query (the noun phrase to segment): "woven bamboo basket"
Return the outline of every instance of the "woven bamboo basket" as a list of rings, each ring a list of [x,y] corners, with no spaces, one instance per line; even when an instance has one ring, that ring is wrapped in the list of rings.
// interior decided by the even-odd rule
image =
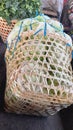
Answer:
[[[17,21],[17,20],[10,21],[12,22],[9,24],[6,22],[6,20],[0,17],[0,35],[5,43],[6,41],[9,33],[10,33]]]
[[[13,41],[9,49],[8,49],[6,53],[7,71],[7,85],[5,93],[5,109],[10,112],[22,113],[38,115],[42,115],[46,116],[50,114],[51,115],[55,114],[58,111],[68,106],[73,103],[73,91],[72,74],[72,70],[70,65],[71,57],[71,52],[72,50],[70,46],[66,46],[67,41],[65,37],[57,33],[49,33],[49,31],[47,31],[47,35],[45,38],[43,35],[43,31],[39,31],[39,35],[33,35],[35,31],[31,30],[27,31],[24,30],[22,34],[20,35],[20,39],[15,48],[16,39]]]

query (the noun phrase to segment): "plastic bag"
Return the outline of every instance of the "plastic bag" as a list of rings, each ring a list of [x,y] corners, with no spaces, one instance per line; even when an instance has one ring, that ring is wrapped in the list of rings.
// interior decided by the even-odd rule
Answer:
[[[64,0],[41,0],[42,5],[42,9],[45,8],[47,8],[54,11],[59,13],[59,15],[60,17],[62,12],[63,6],[63,4]]]

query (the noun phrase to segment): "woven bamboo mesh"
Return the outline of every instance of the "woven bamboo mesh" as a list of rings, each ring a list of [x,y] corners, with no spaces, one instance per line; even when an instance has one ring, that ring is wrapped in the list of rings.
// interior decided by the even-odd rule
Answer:
[[[16,20],[11,22],[11,24],[7,25],[9,24],[5,21],[7,20],[5,20],[0,17],[0,35],[5,43],[8,36],[9,32],[10,33],[14,26],[16,22]]]
[[[71,51],[72,51],[70,46],[66,46],[67,40],[66,42],[66,38],[65,38],[59,34],[55,33],[51,33],[47,32],[47,36],[45,38],[43,35],[43,31],[39,32],[39,35],[33,35],[33,30],[29,30],[31,31],[26,31],[22,33],[20,40],[17,45],[14,52],[14,45],[15,41],[13,42],[11,47],[10,47],[9,51],[6,52],[7,70],[7,77],[8,77],[7,81],[7,85],[5,95],[5,103],[7,111],[10,111],[18,113],[34,114],[39,115],[47,115],[51,114],[51,115],[73,103],[73,91],[72,74],[72,70],[70,64],[71,58]]]

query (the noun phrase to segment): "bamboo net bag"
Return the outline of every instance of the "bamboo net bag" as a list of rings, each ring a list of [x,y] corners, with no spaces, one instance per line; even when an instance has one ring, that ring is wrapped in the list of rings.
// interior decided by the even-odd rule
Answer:
[[[9,32],[10,33],[14,26],[17,21],[15,20],[11,21],[11,23],[9,25],[6,21],[6,20],[0,17],[0,35],[5,43],[8,36]]]
[[[44,21],[42,16],[38,17],[31,20],[32,19],[26,19],[23,21],[18,22],[8,38],[8,48],[6,53],[7,71],[7,85],[5,93],[5,107],[6,111],[18,113],[22,113],[38,115],[43,115],[45,116],[54,114],[61,109],[62,109],[68,106],[73,103],[73,89],[72,76],[72,72],[70,64],[71,58],[71,52],[72,50],[70,44],[68,46],[67,43],[68,41],[66,37],[63,36],[66,34],[61,34],[59,29],[59,27],[57,31],[56,26],[52,26],[54,22],[55,25],[55,21],[52,22],[51,19],[47,18],[46,23],[42,21]],[[18,35],[17,34],[17,30],[19,30]],[[59,23],[60,22],[57,22],[57,27]]]

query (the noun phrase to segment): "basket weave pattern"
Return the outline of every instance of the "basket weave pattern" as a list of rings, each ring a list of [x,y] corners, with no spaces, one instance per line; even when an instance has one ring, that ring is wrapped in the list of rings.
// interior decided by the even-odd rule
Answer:
[[[9,32],[10,33],[14,26],[16,22],[17,21],[11,21],[11,24],[9,26],[8,23],[5,21],[7,20],[5,20],[0,17],[0,34],[4,42],[6,42],[6,40],[8,36]]]
[[[26,36],[25,33],[21,36],[21,40],[17,45],[15,51],[13,52],[14,45],[13,43],[9,51],[8,50],[6,54],[7,64],[7,77],[8,75],[7,86],[5,96],[5,100],[6,106],[8,111],[10,111],[18,113],[23,113],[40,115],[44,115],[53,114],[60,110],[61,109],[68,106],[73,103],[73,96],[72,92],[73,88],[72,77],[72,72],[70,64],[71,48],[68,46],[66,46],[66,42],[65,38],[60,36],[60,35],[48,33],[48,37],[44,38],[44,37],[41,33],[39,38],[38,36],[32,37],[31,36],[32,31],[30,31]]]

